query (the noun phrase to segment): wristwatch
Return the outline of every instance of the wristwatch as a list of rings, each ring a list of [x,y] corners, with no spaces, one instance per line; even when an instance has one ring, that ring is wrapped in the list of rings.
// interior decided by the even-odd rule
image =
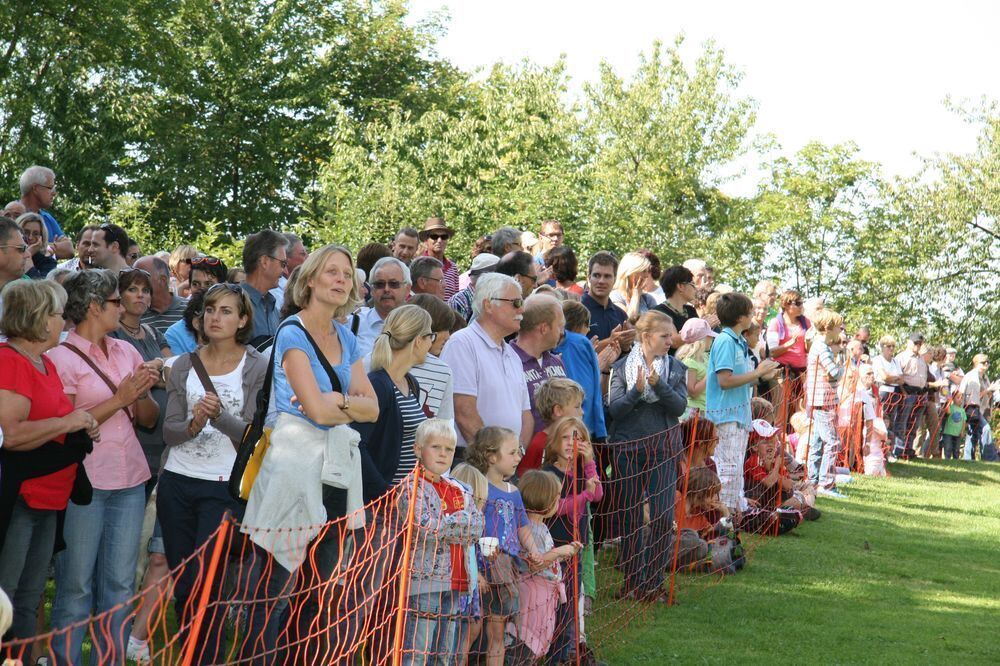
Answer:
[[[343,397],[343,402],[340,407],[341,411],[347,411],[350,407],[350,396],[344,392]]]

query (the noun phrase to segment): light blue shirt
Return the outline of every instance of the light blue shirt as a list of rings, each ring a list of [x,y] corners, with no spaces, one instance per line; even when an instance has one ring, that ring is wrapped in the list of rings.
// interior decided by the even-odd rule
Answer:
[[[172,352],[177,355],[194,351],[197,346],[194,336],[187,328],[183,319],[169,326],[163,334]]]
[[[299,349],[306,354],[320,391],[325,393],[333,391],[332,382],[302,329],[291,325],[282,327],[274,342],[276,346],[274,359],[273,392],[274,408],[279,413],[287,413],[300,418],[304,418],[317,428],[327,429],[331,426],[322,426],[310,420],[290,402],[294,393],[283,368],[282,363],[285,353],[292,349]],[[331,364],[344,392],[349,391],[351,372],[351,367],[361,356],[358,352],[357,340],[348,327],[334,321],[342,349],[341,363],[335,365]],[[302,322],[300,318],[296,315],[285,320]]]
[[[279,317],[279,311],[273,295],[268,292],[262,294],[247,282],[242,282],[240,286],[248,296],[253,306],[253,328],[251,338],[257,338],[261,336],[274,336],[280,322]]]
[[[359,325],[357,331],[357,343],[360,356],[365,356],[371,353],[373,347],[376,339],[381,333],[384,325],[384,321],[379,315],[375,308],[366,307],[359,310]]]
[[[735,422],[749,431],[751,424],[751,411],[750,404],[752,396],[753,382],[732,389],[722,389],[718,381],[717,372],[728,370],[735,376],[747,373],[752,370],[747,343],[743,337],[737,334],[730,328],[725,328],[715,340],[710,351],[706,381],[706,417],[717,425]]]

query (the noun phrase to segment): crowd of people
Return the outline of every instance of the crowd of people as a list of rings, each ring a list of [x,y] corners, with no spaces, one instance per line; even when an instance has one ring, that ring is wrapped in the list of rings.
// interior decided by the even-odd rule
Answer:
[[[843,498],[852,473],[886,474],[886,461],[936,457],[997,460],[990,420],[994,392],[983,353],[963,373],[953,348],[932,345],[915,331],[900,351],[892,334],[878,339],[814,298],[762,278],[749,296],[717,281],[712,268],[699,258],[665,267],[652,249],[578,258],[559,221],[545,220],[534,231],[503,227],[477,241],[471,257],[448,256],[453,229],[440,217],[352,251],[341,244],[310,248],[295,234],[264,230],[245,238],[238,268],[196,247],[141,248],[116,224],[85,225],[71,241],[50,212],[58,189],[53,171],[33,165],[20,178],[21,197],[5,206],[0,223],[0,585],[14,603],[8,640],[33,637],[48,625],[67,634],[52,644],[51,663],[80,663],[87,617],[110,612],[105,630],[89,636],[111,653],[149,661],[148,619],[168,582],[181,626],[190,621],[197,566],[171,579],[229,515],[257,554],[249,569],[266,577],[259,602],[243,621],[259,652],[273,655],[287,619],[287,590],[307,559],[321,580],[341,565],[343,542],[320,533],[322,524],[339,519],[379,540],[399,532],[365,507],[395,493],[403,515],[412,502],[415,523],[402,646],[405,663],[503,662],[518,648],[526,661],[596,663],[584,636],[594,594],[595,549],[611,549],[624,579],[617,598],[656,603],[669,600],[664,579],[674,571],[734,573],[745,565],[739,533],[780,534],[818,516],[816,497]],[[245,503],[230,492],[248,430],[266,412],[270,443]],[[218,622],[199,636],[205,663],[218,659],[226,638]],[[50,573],[55,583],[50,616],[45,618],[43,597]],[[372,587],[387,574],[384,562],[374,565]],[[386,543],[387,560],[399,555],[400,544]],[[136,611],[127,603],[139,592],[147,595]]]

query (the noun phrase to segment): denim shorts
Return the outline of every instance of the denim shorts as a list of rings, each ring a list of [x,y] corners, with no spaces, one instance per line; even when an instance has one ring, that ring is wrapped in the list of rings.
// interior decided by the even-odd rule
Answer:
[[[150,554],[165,554],[164,544],[161,525],[158,516],[155,521],[152,535],[148,542],[147,551]]]
[[[488,590],[483,596],[483,614],[486,618],[490,616],[501,617],[511,617],[519,613],[519,592],[516,584],[499,583],[501,584],[489,584]]]

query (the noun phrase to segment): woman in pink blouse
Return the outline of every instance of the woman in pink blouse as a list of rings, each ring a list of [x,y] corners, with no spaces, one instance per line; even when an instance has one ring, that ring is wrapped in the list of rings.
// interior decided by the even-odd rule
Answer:
[[[786,290],[779,299],[781,310],[768,326],[766,338],[769,355],[786,369],[786,377],[784,386],[779,388],[779,394],[774,402],[779,404],[786,395],[789,400],[789,414],[799,408],[802,394],[803,375],[807,365],[808,352],[806,342],[807,333],[812,325],[803,314],[803,298],[796,290]]]
[[[68,503],[65,519],[64,536],[67,547],[56,557],[56,592],[52,612],[52,628],[61,629],[123,604],[132,596],[138,550],[145,507],[144,483],[150,478],[150,471],[133,426],[154,427],[160,409],[148,392],[159,376],[130,343],[109,337],[118,328],[121,308],[117,276],[108,270],[86,270],[72,275],[63,283],[68,296],[63,315],[75,325],[63,344],[47,353],[57,369],[66,394],[76,408],[87,410],[100,424],[100,439],[83,462],[94,492],[90,504]],[[130,634],[126,625],[131,609],[124,607],[113,613],[95,636],[94,654],[124,654],[124,638]],[[54,641],[53,648],[59,663],[79,663],[85,627],[73,631],[68,640]]]

